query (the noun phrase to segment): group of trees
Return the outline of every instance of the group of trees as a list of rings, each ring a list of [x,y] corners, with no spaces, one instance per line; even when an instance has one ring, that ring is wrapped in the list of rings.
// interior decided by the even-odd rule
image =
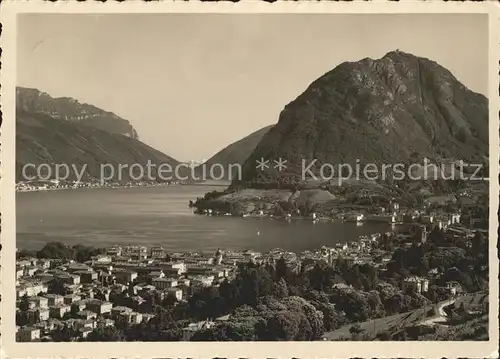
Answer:
[[[90,260],[94,256],[105,253],[105,248],[97,248],[81,245],[68,246],[60,242],[48,242],[40,251],[34,251],[22,250],[17,252],[17,259],[32,257],[67,260],[74,260],[81,263]]]
[[[279,299],[271,296],[263,297],[260,304],[255,307],[244,305],[237,308],[230,320],[218,326],[197,332],[191,340],[217,340],[221,341],[234,340],[283,340],[287,341],[312,340],[319,339],[324,332],[323,313],[302,297],[292,296]]]
[[[29,300],[26,294],[21,299],[18,307],[19,309],[16,313],[16,325],[21,326],[32,324],[32,318],[28,315],[29,305]]]

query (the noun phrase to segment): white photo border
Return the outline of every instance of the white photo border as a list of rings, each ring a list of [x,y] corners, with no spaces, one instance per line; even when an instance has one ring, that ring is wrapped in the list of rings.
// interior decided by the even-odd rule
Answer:
[[[475,358],[498,357],[498,269],[497,242],[499,187],[499,115],[500,5],[495,2],[419,2],[409,1],[393,2],[365,1],[343,2],[277,2],[272,4],[260,1],[244,1],[236,3],[169,2],[147,2],[135,1],[102,3],[97,1],[75,2],[56,2],[7,0],[1,3],[0,19],[3,27],[0,41],[2,49],[1,88],[1,109],[3,113],[3,122],[1,130],[1,163],[0,210],[2,214],[1,242],[3,246],[1,258],[1,355],[10,358],[222,358],[308,358],[347,357],[383,358],[412,357],[425,358],[460,357]],[[15,185],[15,89],[16,81],[16,16],[23,13],[99,13],[103,14],[122,13],[281,13],[335,13],[363,14],[388,13],[392,14],[413,13],[480,13],[489,15],[489,110],[490,180],[490,207],[489,220],[490,306],[489,341],[447,342],[335,342],[328,341],[308,342],[167,342],[45,343],[16,343],[15,338],[15,254],[16,250]]]

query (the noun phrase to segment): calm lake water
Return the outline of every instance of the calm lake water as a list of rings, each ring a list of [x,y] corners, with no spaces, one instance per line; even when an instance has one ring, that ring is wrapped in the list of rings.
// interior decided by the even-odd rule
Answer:
[[[148,246],[159,245],[171,251],[186,251],[191,250],[214,251],[218,248],[236,250],[249,249],[264,251],[278,247],[293,251],[300,251],[352,240],[363,234],[385,231],[389,226],[382,224],[365,224],[359,227],[354,223],[326,222],[314,223],[309,220],[297,220],[290,222],[261,218],[216,217],[195,215],[188,206],[189,200],[194,200],[215,189],[220,191],[224,188],[210,185],[178,185],[167,187],[112,189],[85,189],[18,193],[16,202],[17,222],[17,248],[28,249],[39,249],[48,241],[60,241],[70,245],[79,244],[97,246],[140,244]]]

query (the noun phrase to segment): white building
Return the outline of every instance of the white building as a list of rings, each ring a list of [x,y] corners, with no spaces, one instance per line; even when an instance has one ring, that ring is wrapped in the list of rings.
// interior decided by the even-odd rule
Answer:
[[[48,308],[48,299],[44,297],[38,297],[38,296],[31,299],[30,298],[30,302],[33,302],[35,308]]]
[[[451,224],[459,224],[461,219],[461,215],[457,213],[456,214],[452,214],[451,217]]]
[[[178,284],[177,279],[171,278],[156,278],[152,280],[152,284],[156,289],[160,290],[167,289],[172,287],[176,287]]]
[[[356,213],[354,214],[348,214],[345,218],[346,221],[358,222],[362,222],[365,219],[364,214],[360,214]]]
[[[428,291],[428,287],[429,283],[428,279],[420,277],[412,276],[414,277],[408,277],[404,279],[402,286],[403,291],[410,290],[412,290],[418,293],[423,293]]]

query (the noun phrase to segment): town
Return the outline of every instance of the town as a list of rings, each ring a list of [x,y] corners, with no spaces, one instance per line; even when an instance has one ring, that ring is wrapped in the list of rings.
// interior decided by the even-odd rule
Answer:
[[[16,303],[17,341],[80,341],[131,340],[156,340],[143,335],[164,327],[162,340],[205,340],[233,320],[241,321],[247,307],[258,308],[264,303],[271,309],[268,297],[273,296],[287,303],[295,296],[309,302],[311,296],[324,295],[326,299],[311,301],[321,316],[322,327],[306,338],[291,335],[284,340],[327,340],[327,333],[344,326],[425,307],[430,308],[459,295],[488,292],[488,233],[486,229],[475,228],[470,217],[452,214],[410,216],[404,224],[392,227],[391,231],[363,236],[352,242],[340,242],[332,247],[324,246],[314,251],[294,253],[281,249],[274,249],[266,253],[258,253],[251,250],[179,253],[170,252],[161,247],[147,247],[138,245],[116,246],[109,248],[70,247],[58,242],[51,242],[38,252],[18,250],[16,268]],[[281,334],[270,334],[268,327],[259,334],[259,324],[246,330],[245,335],[238,332],[239,340],[276,340]],[[359,307],[351,302],[374,296],[378,304],[368,302]],[[484,314],[487,300],[479,311]],[[263,315],[256,311],[251,317]],[[131,335],[131,328],[139,328]]]
[[[149,181],[131,181],[123,183],[115,182],[109,182],[101,183],[97,180],[84,182],[74,181],[43,180],[42,180],[38,180],[34,181],[21,181],[16,183],[16,192],[28,192],[45,191],[56,190],[71,189],[94,188],[124,188],[147,187],[156,187],[172,185],[181,183],[176,181],[165,182]]]

